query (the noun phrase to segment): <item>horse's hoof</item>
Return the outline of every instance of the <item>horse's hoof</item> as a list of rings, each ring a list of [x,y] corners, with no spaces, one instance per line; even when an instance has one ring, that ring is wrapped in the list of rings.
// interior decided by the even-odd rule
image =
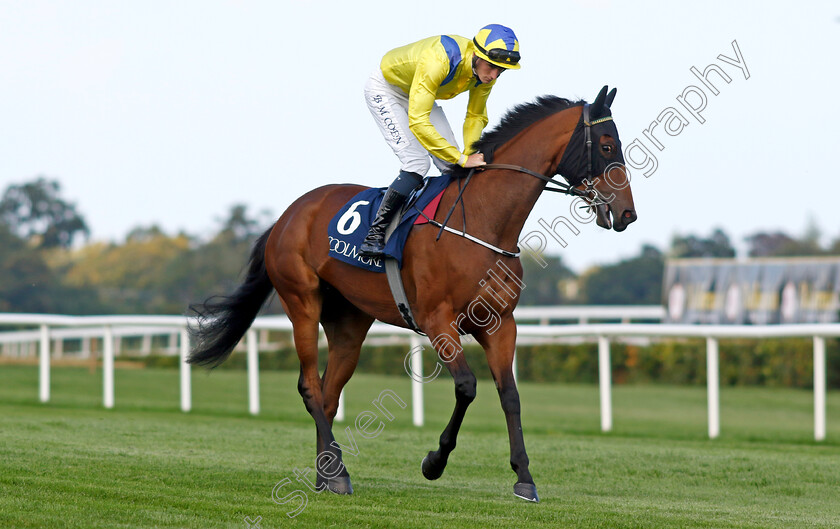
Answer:
[[[435,480],[441,477],[445,468],[446,467],[441,467],[439,470],[432,467],[429,457],[433,454],[430,452],[423,460],[421,466],[421,470],[424,477],[429,480]]]
[[[338,476],[338,477],[327,480],[327,488],[332,492],[336,494],[348,495],[353,493],[352,485],[349,476]]]
[[[514,492],[515,496],[530,502],[539,503],[539,497],[537,493],[536,486],[531,483],[516,483],[514,486]]]

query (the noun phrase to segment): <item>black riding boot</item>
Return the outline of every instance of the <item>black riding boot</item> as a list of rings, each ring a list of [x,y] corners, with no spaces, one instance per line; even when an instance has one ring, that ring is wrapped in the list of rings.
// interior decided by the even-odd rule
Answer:
[[[385,232],[388,225],[405,200],[414,189],[422,185],[423,179],[420,174],[406,171],[400,171],[399,175],[389,187],[384,196],[376,216],[360,249],[360,255],[366,257],[378,257],[382,255],[385,244]]]
[[[385,245],[385,232],[387,227],[394,215],[398,212],[406,197],[394,190],[389,188],[383,198],[377,214],[363,243],[361,246],[359,254],[365,257],[378,257],[382,255]]]

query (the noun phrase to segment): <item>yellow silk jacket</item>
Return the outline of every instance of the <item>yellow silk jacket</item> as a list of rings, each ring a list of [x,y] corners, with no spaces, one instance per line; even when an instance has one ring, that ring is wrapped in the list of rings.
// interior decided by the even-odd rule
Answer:
[[[487,123],[486,101],[495,82],[483,84],[473,74],[472,65],[475,48],[472,40],[459,36],[442,35],[427,38],[390,51],[383,57],[380,66],[386,81],[404,91],[409,97],[408,117],[410,129],[425,149],[435,156],[447,162],[464,166],[473,141],[478,140]],[[430,122],[429,116],[435,101],[449,99],[469,90],[469,99],[463,129],[465,152],[461,153],[441,136]]]

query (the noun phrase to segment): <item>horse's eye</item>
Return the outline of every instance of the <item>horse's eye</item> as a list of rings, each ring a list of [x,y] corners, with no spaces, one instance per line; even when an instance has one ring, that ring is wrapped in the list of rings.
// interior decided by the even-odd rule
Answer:
[[[609,153],[608,154],[612,152],[612,147],[609,145],[604,145],[603,147],[602,145],[602,149],[605,153]]]

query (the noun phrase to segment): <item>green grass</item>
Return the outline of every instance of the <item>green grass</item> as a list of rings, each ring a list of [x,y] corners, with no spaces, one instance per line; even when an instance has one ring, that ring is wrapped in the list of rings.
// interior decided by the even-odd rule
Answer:
[[[0,527],[148,527],[243,528],[260,515],[260,528],[299,527],[469,527],[679,528],[686,527],[747,528],[839,527],[840,519],[840,393],[828,395],[828,441],[813,442],[813,396],[809,391],[759,388],[722,388],[721,393],[721,437],[713,441],[706,439],[706,395],[702,387],[618,386],[613,391],[614,432],[601,434],[597,386],[521,384],[525,441],[542,502],[536,506],[514,498],[504,418],[493,385],[482,381],[444,476],[436,482],[425,481],[418,469],[423,455],[434,447],[454,403],[452,382],[440,380],[426,385],[426,427],[412,427],[409,378],[357,374],[347,387],[347,420],[335,429],[338,440],[346,440],[344,430],[385,389],[392,389],[408,404],[405,409],[389,406],[396,416],[374,440],[355,435],[360,455],[345,457],[356,493],[349,497],[312,493],[295,480],[294,470],[314,466],[315,429],[296,391],[297,373],[261,372],[261,415],[252,418],[247,412],[246,373],[239,371],[193,372],[193,412],[180,413],[177,370],[117,370],[115,410],[101,409],[101,373],[81,368],[53,368],[51,403],[37,403],[37,367],[1,366],[0,371]],[[273,486],[285,478],[293,480],[282,493],[302,488],[309,498],[305,509],[294,519],[285,515],[295,504],[278,505],[270,499]]]

